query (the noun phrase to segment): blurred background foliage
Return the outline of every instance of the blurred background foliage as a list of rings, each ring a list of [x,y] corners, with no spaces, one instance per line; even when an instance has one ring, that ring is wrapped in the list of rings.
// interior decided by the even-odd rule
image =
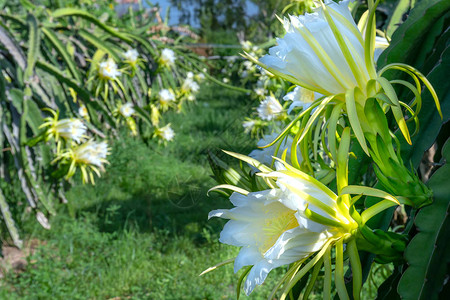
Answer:
[[[157,9],[130,10],[120,19],[114,11],[114,1],[104,3],[69,1],[21,1],[0,2],[0,63],[1,67],[0,86],[2,129],[1,133],[2,189],[0,202],[6,226],[15,244],[20,247],[21,242],[6,200],[15,199],[19,204],[23,195],[39,222],[45,227],[50,227],[47,217],[55,214],[55,204],[60,201],[66,202],[64,192],[71,185],[63,180],[63,176],[70,177],[69,163],[62,155],[78,149],[70,140],[63,144],[67,149],[60,150],[60,141],[48,140],[48,131],[41,129],[49,109],[57,112],[55,120],[81,119],[88,130],[89,138],[113,140],[118,137],[118,129],[124,126],[134,135],[138,135],[145,141],[157,136],[165,122],[161,116],[167,109],[161,102],[160,91],[166,90],[173,95],[172,109],[183,111],[183,104],[194,92],[183,86],[189,74],[204,74],[206,65],[193,53],[181,45],[182,41],[195,41],[199,37],[186,27],[170,27],[163,21]],[[16,182],[20,184],[23,194],[16,196],[11,188]],[[133,49],[137,50],[137,57],[130,61],[124,53]],[[134,111],[130,115],[121,113],[121,109],[125,104],[130,105]],[[170,65],[162,60],[164,50],[173,56]],[[83,163],[72,158],[75,165],[82,167]],[[86,180],[89,175],[82,173],[84,182],[92,180]]]

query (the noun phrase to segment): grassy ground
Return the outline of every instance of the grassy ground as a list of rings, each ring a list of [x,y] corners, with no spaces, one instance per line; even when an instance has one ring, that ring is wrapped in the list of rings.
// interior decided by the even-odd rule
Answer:
[[[77,185],[66,194],[70,204],[60,206],[58,215],[52,219],[52,229],[47,232],[32,222],[25,222],[25,231],[30,233],[26,238],[45,242],[32,256],[28,257],[29,264],[24,272],[17,274],[11,272],[5,275],[0,287],[0,299],[107,299],[117,297],[123,299],[235,299],[235,285],[239,275],[234,275],[231,264],[199,278],[199,273],[210,266],[237,255],[238,249],[217,243],[218,235],[224,223],[221,219],[207,221],[207,214],[211,209],[231,207],[229,201],[216,195],[206,196],[207,190],[214,185],[206,158],[207,150],[216,151],[220,148],[248,154],[254,146],[254,142],[242,133],[242,120],[250,109],[250,104],[244,94],[222,89],[216,86],[204,86],[197,104],[187,107],[185,114],[172,114],[167,117],[177,134],[175,140],[166,147],[153,143],[148,145],[125,135],[113,144],[113,149],[107,173],[97,181],[96,187]],[[269,280],[266,288],[259,289],[252,295],[252,299],[264,298],[271,285]]]

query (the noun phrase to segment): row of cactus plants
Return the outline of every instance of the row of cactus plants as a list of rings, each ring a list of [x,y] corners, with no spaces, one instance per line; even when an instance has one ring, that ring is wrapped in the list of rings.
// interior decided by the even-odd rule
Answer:
[[[84,183],[91,183],[104,171],[110,149],[107,142],[118,138],[118,131],[125,126],[130,133],[145,140],[156,138],[165,143],[173,140],[174,132],[169,123],[164,125],[164,113],[170,109],[182,112],[185,102],[194,100],[199,88],[199,82],[207,76],[204,62],[182,45],[184,41],[192,41],[198,38],[188,27],[170,27],[160,16],[158,8],[130,10],[126,16],[118,18],[109,4],[86,3],[43,1],[22,1],[3,2],[0,14],[0,90],[1,122],[0,141],[3,150],[0,154],[1,165],[0,204],[4,223],[15,245],[20,247],[22,243],[8,203],[19,203],[24,198],[43,227],[49,228],[48,216],[55,214],[55,202],[65,202],[64,192],[71,183],[70,177],[79,172]],[[11,185],[20,182],[20,194],[15,193]]]

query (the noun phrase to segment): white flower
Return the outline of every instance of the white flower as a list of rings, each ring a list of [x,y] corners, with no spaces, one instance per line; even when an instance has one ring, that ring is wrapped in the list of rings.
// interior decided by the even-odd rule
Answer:
[[[262,72],[261,76],[259,77],[259,81],[262,81],[263,82],[268,80],[270,78],[265,74],[267,73],[263,70],[261,70]]]
[[[249,132],[253,129],[255,125],[255,121],[253,120],[246,120],[248,121],[244,121],[242,125],[243,125],[244,131],[244,132],[248,133]]]
[[[190,101],[195,101],[196,97],[193,95],[191,94],[186,98]]]
[[[82,117],[84,118],[88,117],[88,111],[85,105],[81,105],[78,110],[78,114]]]
[[[248,71],[244,70],[243,72],[242,70],[241,77],[244,78],[248,77],[249,74]]]
[[[321,249],[328,240],[333,236],[335,229],[312,221],[304,217],[304,212],[306,208],[329,217],[326,213],[308,203],[301,193],[296,193],[296,188],[314,197],[320,202],[326,205],[336,205],[335,200],[308,181],[281,174],[277,183],[280,188],[250,193],[245,196],[234,192],[229,200],[236,206],[230,210],[222,209],[211,211],[208,218],[217,217],[229,219],[220,235],[220,242],[242,247],[234,263],[235,272],[245,266],[253,266],[246,279],[244,289],[248,296],[256,286],[262,284],[272,269],[304,259]],[[291,191],[290,187],[294,187]]]
[[[166,105],[170,103],[171,102],[175,101],[175,97],[174,93],[167,89],[161,89],[163,90],[159,91],[159,101],[161,105]]]
[[[279,142],[278,142],[273,145],[269,147],[260,149],[256,149],[250,152],[249,156],[268,166],[272,165],[273,157],[275,154],[275,150],[277,149]],[[282,142],[278,150],[276,157],[281,158],[281,157],[286,148],[287,150],[286,158],[288,163],[290,162],[291,150],[292,143],[293,141],[292,137],[288,135]],[[263,136],[263,138],[257,142],[257,147],[262,147],[267,145],[273,141],[278,137],[279,133],[274,132],[273,134]],[[301,155],[298,155],[298,161],[301,162]]]
[[[100,63],[99,68],[99,73],[100,77],[105,79],[112,80],[116,79],[117,77],[121,75],[121,73],[118,69],[116,64],[113,59],[109,58],[108,60]]]
[[[158,136],[164,140],[166,141],[170,141],[174,139],[175,134],[169,123],[165,126],[161,128],[157,129],[157,136]]]
[[[79,143],[84,139],[86,132],[87,128],[86,127],[81,120],[73,118],[68,119],[62,119],[56,122],[53,128],[54,134],[60,137],[67,139],[71,139]]]
[[[243,41],[242,40],[241,45],[244,51],[251,51],[252,47],[252,43],[249,41]]]
[[[186,93],[190,92],[194,92],[195,93],[199,91],[200,87],[197,82],[193,81],[193,76],[185,79],[185,80],[183,83],[181,88],[182,92],[186,92]]]
[[[265,94],[266,90],[264,88],[260,88],[258,87],[257,89],[256,87],[254,91],[256,95],[263,97]]]
[[[260,175],[274,179],[278,187],[273,189],[249,193],[245,196],[234,192],[229,199],[235,207],[229,210],[225,209],[214,210],[209,213],[209,218],[218,217],[229,219],[220,235],[220,241],[223,243],[242,247],[234,262],[235,273],[244,266],[252,266],[245,282],[244,290],[248,296],[257,285],[261,285],[271,270],[280,266],[303,260],[322,249],[327,242],[350,236],[358,226],[348,212],[348,207],[340,207],[337,202],[338,197],[330,189],[311,177],[285,164],[276,171]],[[312,219],[320,220],[325,223],[318,223]]]
[[[105,170],[103,165],[107,163],[106,157],[109,153],[108,145],[106,141],[96,142],[92,139],[78,145],[72,145],[70,149],[67,149],[58,155],[57,159],[54,161],[61,160],[65,161],[69,160],[70,163],[69,168],[66,174],[66,180],[75,174],[77,167],[80,168],[83,183],[90,183],[95,184],[94,179],[94,173],[100,176],[100,172]]]
[[[125,60],[131,63],[135,63],[138,58],[139,54],[137,50],[135,49],[130,49],[124,53]]]
[[[261,119],[264,120],[270,121],[274,119],[283,111],[283,107],[281,105],[275,97],[271,96],[268,96],[262,101],[257,109],[258,114]]]
[[[299,16],[292,16],[284,21],[284,26],[287,33],[283,38],[277,40],[278,45],[269,49],[269,54],[260,59],[260,62],[266,66],[270,72],[277,74],[297,84],[327,95],[337,95],[357,86],[363,89],[370,78],[368,68],[364,62],[364,43],[363,38],[355,23],[347,6],[349,1],[343,1],[338,4],[334,2],[326,0],[327,10],[330,14],[349,51],[349,55],[344,55],[332,31],[321,6],[312,13]],[[354,67],[353,73],[350,66]]]
[[[188,79],[190,79],[194,78],[194,73],[190,71],[186,74],[186,75]]]
[[[205,79],[205,75],[202,73],[198,73],[200,74],[195,75],[195,79],[200,82],[204,80]]]
[[[258,80],[256,83],[257,88],[263,88],[265,86],[265,82],[263,80],[259,79]]]
[[[133,107],[133,103],[129,103],[131,102],[123,104],[119,109],[119,113],[124,117],[127,118],[131,116],[131,115],[135,113],[135,111]]]
[[[90,140],[86,142],[73,149],[73,158],[75,162],[84,164],[89,165],[93,165],[103,169],[103,164],[107,162],[106,158],[109,153],[108,150],[108,145],[106,141],[103,141],[98,143],[93,140]]]
[[[257,83],[256,81],[256,86],[260,88],[263,88],[265,85],[268,79],[268,77],[264,75],[263,75],[259,77]]]
[[[293,91],[286,94],[283,98],[283,100],[288,101],[292,101],[292,102],[288,110],[288,114],[289,113],[296,107],[300,107],[304,110],[308,109],[315,100],[323,96],[320,93],[314,92],[299,86],[296,86]]]
[[[243,66],[248,70],[252,69],[254,66],[254,64],[250,61],[246,60],[248,61],[244,61],[243,64]]]
[[[225,77],[225,79],[224,77],[222,81],[225,83],[229,83],[230,80],[229,79]]]
[[[161,51],[161,53],[160,60],[159,60],[162,65],[170,66],[174,64],[176,59],[175,53],[173,50],[166,48]]]

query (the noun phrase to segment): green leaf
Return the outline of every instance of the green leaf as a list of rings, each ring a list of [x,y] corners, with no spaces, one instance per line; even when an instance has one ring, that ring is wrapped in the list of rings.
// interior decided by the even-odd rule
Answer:
[[[106,54],[104,50],[100,49],[97,49],[92,57],[90,62],[91,62],[88,73],[91,78],[95,73],[98,67],[98,66],[104,58],[105,54]]]
[[[28,10],[34,10],[36,7],[31,1],[27,0],[20,0],[20,4],[25,8]]]
[[[442,151],[442,155],[446,161],[445,165],[436,171],[429,181],[429,187],[433,190],[434,196],[434,203],[422,209],[417,215],[415,222],[418,232],[411,241],[405,251],[404,255],[409,266],[404,273],[399,283],[398,290],[403,299],[438,299],[438,294],[442,289],[447,272],[447,264],[450,263],[450,257],[448,254],[450,251],[450,221],[448,217],[450,205],[450,187],[448,180],[450,177],[450,138],[446,143]]]
[[[120,57],[119,56],[115,51],[115,50],[111,48],[108,44],[105,44],[105,42],[87,31],[83,29],[82,29],[78,31],[78,32],[81,37],[98,49],[102,50],[112,57],[116,62],[120,61]]]
[[[152,44],[146,39],[141,36],[133,34],[134,33],[126,33],[127,36],[135,40],[143,46],[151,55],[153,57],[156,59],[158,55],[157,52],[156,47],[152,46]]]
[[[394,33],[389,47],[383,52],[378,60],[378,66],[381,67],[394,62],[403,62],[415,66],[415,61],[418,55],[419,56],[424,45],[424,40],[435,23],[450,10],[450,1],[446,0],[420,0],[414,8],[407,19]]]
[[[59,18],[71,16],[75,16],[80,17],[87,20],[92,23],[101,28],[112,35],[128,43],[133,41],[127,37],[122,33],[105,24],[92,15],[83,10],[74,8],[62,8],[55,10],[52,14],[52,18]]]
[[[398,266],[397,268],[395,268],[393,273],[380,285],[377,292],[377,296],[376,300],[400,300],[400,297],[397,292],[397,286],[401,276],[401,274],[398,270]]]
[[[18,112],[20,114],[24,113],[23,112],[23,98],[24,96],[22,91],[18,89],[12,89],[9,91],[10,99],[12,104]]]
[[[59,81],[74,89],[80,97],[81,98],[86,102],[90,101],[90,96],[88,92],[84,89],[79,86],[77,82],[70,78],[68,78],[58,69],[54,66],[46,62],[38,60],[36,63],[36,66],[41,69],[53,75]]]
[[[33,75],[34,68],[37,58],[39,50],[40,44],[40,33],[38,29],[38,22],[32,14],[28,14],[27,18],[28,28],[28,37],[29,35],[28,45],[27,64],[24,75],[26,81]]]
[[[29,126],[31,129],[34,135],[37,135],[40,131],[39,126],[43,123],[43,119],[41,113],[41,111],[35,102],[31,101],[25,101],[25,103],[24,103],[27,107],[27,112],[28,112],[25,117]]]
[[[411,0],[399,0],[394,11],[390,17],[388,26],[387,27],[387,32],[386,32],[389,37],[391,37],[395,30],[401,25],[403,16],[405,14],[410,10],[411,6]]]
[[[55,49],[61,56],[67,65],[71,73],[75,79],[79,82],[81,82],[81,76],[76,65],[76,64],[62,43],[58,38],[51,30],[46,28],[42,28],[42,31],[48,40],[52,43],[55,48]]]
[[[351,185],[360,184],[362,176],[366,173],[370,162],[370,158],[365,154],[359,143],[352,143],[350,150],[354,155],[350,155],[348,169],[349,169],[348,180],[349,184]]]
[[[10,33],[4,28],[0,25],[0,42],[8,51],[22,70],[24,70],[26,66],[26,60],[24,55],[21,49],[17,44],[15,40],[11,37]]]
[[[45,208],[50,214],[55,215],[56,213],[50,200],[52,195],[47,192],[43,191],[43,185],[45,188],[45,185],[41,183],[41,178],[38,178],[33,170],[35,164],[33,159],[29,153],[28,145],[26,147],[27,137],[27,130],[26,117],[28,114],[28,109],[30,106],[26,103],[32,101],[24,96],[23,98],[24,103],[23,108],[23,115],[20,119],[20,128],[19,133],[20,151],[18,152],[22,159],[23,169],[27,179],[29,185],[35,192],[36,197]]]
[[[19,248],[21,248],[23,244],[22,240],[20,240],[19,233],[11,214],[7,203],[3,193],[1,189],[0,190],[0,209],[2,214],[3,220],[5,223],[9,233],[15,245]]]

